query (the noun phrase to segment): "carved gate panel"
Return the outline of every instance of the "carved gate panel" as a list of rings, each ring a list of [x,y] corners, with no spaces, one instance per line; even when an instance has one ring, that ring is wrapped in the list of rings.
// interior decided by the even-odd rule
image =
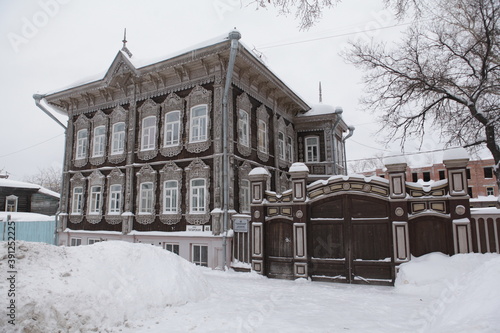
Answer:
[[[294,278],[294,273],[293,269],[294,265],[293,258],[293,246],[294,242],[293,235],[293,225],[292,221],[281,219],[269,221],[266,226],[266,252],[267,276],[275,278]]]

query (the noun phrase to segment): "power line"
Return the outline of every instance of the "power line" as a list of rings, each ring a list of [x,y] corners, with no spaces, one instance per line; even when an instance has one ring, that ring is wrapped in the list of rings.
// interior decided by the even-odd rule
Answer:
[[[406,156],[424,154],[438,152],[454,149],[458,148],[462,148],[460,147],[451,147],[449,148],[445,148],[432,150],[415,152],[392,155],[384,156],[383,158],[395,157]],[[345,161],[348,162],[353,162],[371,160],[375,160],[381,158],[379,157],[369,157],[367,158],[347,160]]]
[[[40,142],[38,143],[25,148],[23,148],[14,152],[9,153],[1,156],[0,157],[1,158],[13,155],[23,151],[27,150],[45,143],[63,135],[65,134],[63,133],[48,139],[42,142]]]

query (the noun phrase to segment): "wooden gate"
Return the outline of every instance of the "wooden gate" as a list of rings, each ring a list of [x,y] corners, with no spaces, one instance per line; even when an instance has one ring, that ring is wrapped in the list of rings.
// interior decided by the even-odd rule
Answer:
[[[327,198],[310,205],[310,219],[308,233],[309,237],[308,241],[311,258],[309,265],[309,274],[315,280],[335,281],[349,283],[365,283],[392,284],[394,276],[394,262],[392,256],[392,239],[391,224],[389,218],[389,205],[387,201],[366,196],[361,196],[350,194],[345,194]]]
[[[270,220],[266,227],[266,268],[269,277],[278,278],[294,278],[293,265],[293,245],[294,241],[293,236],[293,225],[292,221],[282,219]]]

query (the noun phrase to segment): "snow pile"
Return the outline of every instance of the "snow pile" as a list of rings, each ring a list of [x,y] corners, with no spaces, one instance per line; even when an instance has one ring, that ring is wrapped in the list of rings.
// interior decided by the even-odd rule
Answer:
[[[421,323],[422,331],[428,332],[493,332],[498,329],[500,308],[500,289],[498,285],[500,278],[500,254],[460,254],[449,257],[441,253],[432,253],[414,259],[410,262],[401,265],[396,282],[396,288],[399,292],[417,295],[424,301],[429,301],[428,305],[421,309],[414,318]]]
[[[56,217],[54,216],[45,215],[36,213],[26,212],[0,212],[0,222],[2,221],[6,222],[8,218],[9,214],[10,216],[10,220],[16,222],[24,222],[37,221],[35,222],[44,221],[55,221]]]
[[[126,325],[128,320],[146,319],[158,314],[167,307],[180,305],[206,298],[210,292],[205,278],[195,266],[178,256],[160,248],[151,245],[109,241],[87,246],[73,247],[58,247],[40,243],[16,242],[16,257],[17,278],[16,283],[16,329],[24,328],[23,332],[77,332],[104,331],[108,328]],[[4,241],[0,246],[0,269],[7,272],[7,247]],[[7,295],[6,280],[3,277],[0,287],[0,294]],[[8,325],[4,319],[0,325]]]

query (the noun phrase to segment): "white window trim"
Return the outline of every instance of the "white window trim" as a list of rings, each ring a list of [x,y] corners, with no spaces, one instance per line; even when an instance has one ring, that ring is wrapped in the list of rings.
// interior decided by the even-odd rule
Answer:
[[[78,237],[72,237],[71,236],[69,245],[72,246],[80,246],[82,242],[82,238]],[[79,244],[74,245],[72,244],[73,242],[74,240],[76,244],[77,241],[79,241]]]
[[[319,142],[319,137],[317,136],[310,136],[305,138],[305,155],[306,163],[313,163],[318,162],[320,161]],[[309,148],[314,148],[315,146],[316,150],[315,159],[310,160],[309,155]],[[316,144],[308,144],[308,139],[316,139]]]
[[[106,133],[106,129],[104,125],[94,127],[93,144],[92,157],[101,157],[105,155],[105,145]],[[103,130],[101,134],[97,134],[98,129],[99,130]]]
[[[287,154],[288,154],[287,158],[290,163],[292,163],[294,159],[294,150],[293,139],[291,136],[287,136]]]
[[[176,180],[166,180],[163,184],[164,188],[163,205],[163,214],[176,214],[178,213],[177,209],[178,207],[179,193],[178,187],[179,189],[179,182]],[[174,191],[175,193],[175,200],[172,199],[172,195],[168,196],[167,195],[167,191]],[[175,183],[175,187],[173,188],[168,188],[166,187],[167,183]],[[167,202],[171,202],[170,203],[171,210],[167,210]],[[166,199],[169,198],[169,200]]]
[[[156,116],[149,116],[142,119],[141,143],[141,151],[148,151],[156,149]],[[150,119],[154,119],[154,124],[150,126],[146,127],[145,126],[145,122]],[[148,136],[147,145],[145,139],[146,135],[146,129],[147,131],[147,138]]]
[[[99,242],[102,242],[103,240],[99,238],[88,238],[87,241],[87,245],[92,245]]]
[[[260,119],[258,121],[258,128],[257,132],[258,132],[257,136],[258,140],[258,150],[262,152],[267,154],[268,152],[268,148],[267,150],[268,144],[268,131],[267,124],[264,120]],[[260,126],[263,125],[262,127]]]
[[[87,156],[88,136],[88,129],[82,129],[77,132],[77,146],[75,155],[75,159],[79,160],[81,159],[85,159]],[[85,137],[80,137],[80,133],[85,133]]]
[[[5,206],[5,211],[8,212],[17,212],[18,210],[18,197],[14,195],[10,195],[6,197]],[[14,209],[13,211],[9,211],[8,208],[9,207],[8,202],[10,200],[14,200]]]
[[[192,244],[191,249],[192,249],[191,262],[197,265],[201,266],[208,267],[209,256],[208,251],[208,245],[206,244]],[[195,261],[195,247],[199,247],[200,249],[200,256],[199,261]],[[202,260],[202,248],[205,248],[206,250],[206,260],[208,261],[204,262]],[[206,264],[206,266],[204,265],[202,264]]]
[[[83,202],[83,187],[79,186],[73,188],[72,199],[72,201],[71,214],[76,215],[80,215],[82,214]],[[74,192],[78,189],[82,190],[81,191],[78,195]],[[79,210],[78,207],[78,203],[80,204]]]
[[[126,130],[125,122],[118,122],[112,125],[112,140],[111,151],[111,155],[118,155],[124,153],[125,145],[125,138]],[[116,131],[116,126],[124,124],[123,125],[123,131]]]
[[[174,111],[170,111],[165,114],[164,135],[164,139],[163,146],[165,147],[169,147],[178,146],[180,142],[180,134],[181,118],[180,120],[181,115],[181,111],[179,110],[172,110]],[[172,140],[172,142],[168,143],[167,142],[168,135],[166,134],[170,132],[172,133],[172,137],[174,137],[174,133],[178,134],[177,135],[177,140]],[[178,120],[168,122],[167,120],[169,115],[174,114],[175,112],[178,116]]]
[[[207,182],[205,178],[195,178],[190,180],[190,193],[189,197],[190,203],[190,214],[205,214],[207,209],[206,206],[206,184]],[[201,201],[199,198],[199,193],[197,194],[197,198],[196,202],[201,205],[198,205],[195,207],[199,210],[194,211],[195,205],[194,207],[195,199],[194,201],[195,196],[194,192],[196,191],[194,190],[199,190],[202,189],[203,191],[203,195]],[[194,182],[199,180],[203,180],[203,185],[201,186],[193,186]]]
[[[111,184],[109,188],[109,198],[108,211],[108,215],[117,215],[121,214],[122,192],[122,185],[120,184]],[[112,188],[118,186],[119,186],[119,190],[112,190]]]
[[[153,213],[154,211],[154,183],[152,182],[144,182],[140,184],[139,203],[139,214],[145,214],[149,215]],[[144,196],[146,192],[143,188],[144,187],[142,186],[147,184],[151,184],[151,188],[149,191],[149,189],[146,191],[151,193],[150,200],[151,198],[151,210],[148,209],[148,211],[144,211],[143,203],[145,198]]]
[[[190,129],[189,134],[190,138],[189,139],[190,143],[204,142],[208,140],[208,104],[199,104],[194,106],[190,110]],[[193,114],[196,108],[204,107],[205,111],[205,116],[200,116],[194,117]],[[196,139],[194,136],[195,121],[198,121],[197,128],[199,133],[203,133],[203,135],[198,134],[198,136]],[[202,119],[203,123],[200,123]]]
[[[279,158],[283,161],[287,160],[286,159],[285,136],[284,132],[280,131],[278,133],[278,146]]]
[[[249,180],[247,179],[242,179],[241,181],[241,185],[240,189],[242,192],[241,198],[244,200],[241,204],[240,202],[241,213],[250,213],[251,196],[250,187],[251,189],[251,184]]]
[[[238,125],[239,135],[238,140],[239,138],[239,142],[242,146],[249,147],[250,147],[250,127],[249,120],[250,116],[249,116],[248,112],[243,109],[239,109]]]
[[[94,185],[90,187],[89,200],[89,215],[98,215],[100,214],[102,198],[102,186],[100,185]],[[94,191],[95,188],[99,187],[99,191]]]

